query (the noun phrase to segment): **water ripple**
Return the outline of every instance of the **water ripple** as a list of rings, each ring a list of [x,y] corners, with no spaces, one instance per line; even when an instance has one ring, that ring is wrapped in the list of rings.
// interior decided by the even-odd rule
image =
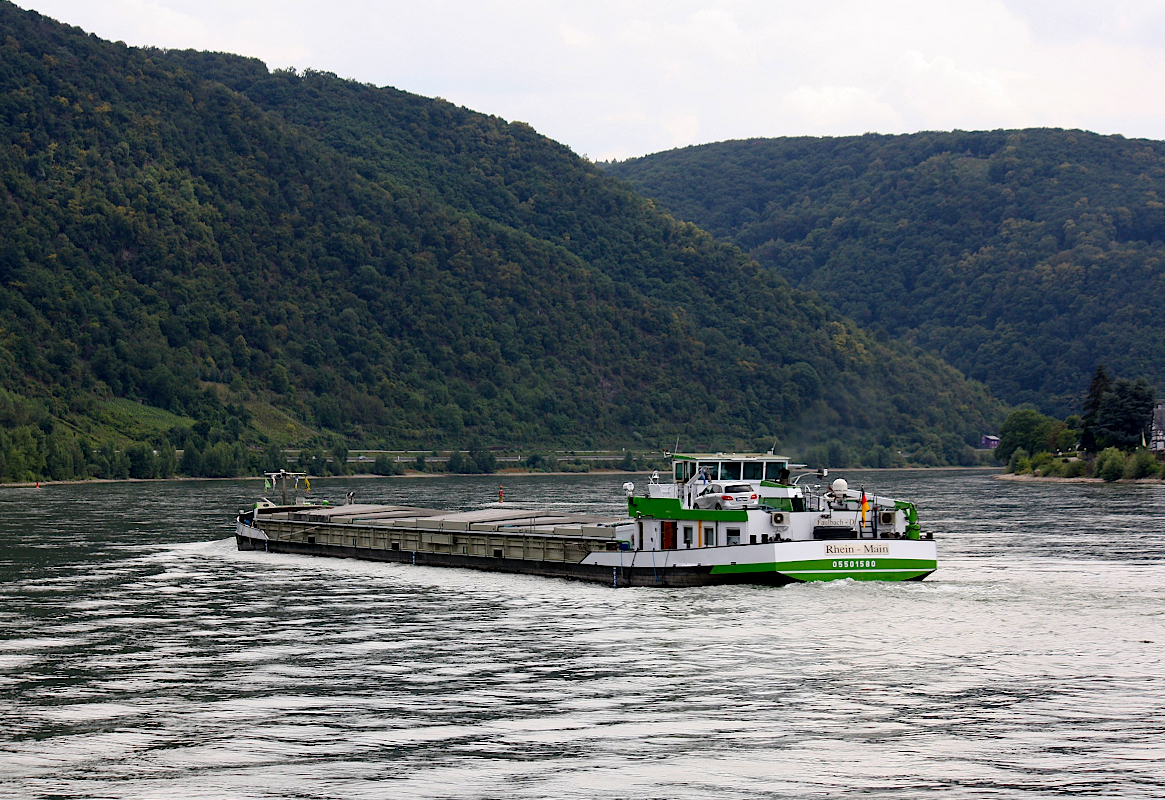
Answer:
[[[138,484],[46,488],[37,495],[35,515],[19,514],[29,494],[0,494],[10,508],[0,535],[0,716],[0,797],[238,798],[606,798],[967,797],[1161,796],[1165,782],[1165,522],[1165,487],[1002,484],[981,473],[916,472],[857,475],[880,492],[919,498],[923,521],[939,534],[941,570],[927,582],[906,585],[839,582],[782,588],[621,589],[528,577],[236,551],[228,535],[230,511],[246,504],[254,482]],[[499,477],[427,481],[321,481],[324,492],[473,509],[492,501]],[[618,513],[620,477],[504,478],[508,497],[603,513]]]

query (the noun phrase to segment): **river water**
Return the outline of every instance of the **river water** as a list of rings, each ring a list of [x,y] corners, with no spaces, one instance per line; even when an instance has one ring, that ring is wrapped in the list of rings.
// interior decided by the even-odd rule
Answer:
[[[550,579],[235,551],[230,516],[255,498],[257,481],[102,484],[0,490],[0,797],[203,798],[910,798],[1165,797],[1165,485],[1010,484],[978,471],[850,472],[850,484],[918,501],[922,523],[939,539],[940,570],[922,584],[840,582],[779,588],[621,589]],[[351,488],[360,500],[472,509],[493,501],[500,481],[510,502],[619,513],[623,476],[317,480],[312,494],[337,501]]]

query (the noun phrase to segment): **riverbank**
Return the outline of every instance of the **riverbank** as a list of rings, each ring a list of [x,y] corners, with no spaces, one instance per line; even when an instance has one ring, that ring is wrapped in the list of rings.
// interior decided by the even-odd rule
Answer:
[[[311,480],[322,481],[331,478],[354,479],[379,479],[396,478],[419,479],[486,476],[491,475],[499,477],[593,475],[601,474],[615,476],[650,476],[653,471],[595,470],[588,472],[522,470],[517,468],[505,468],[492,473],[465,474],[461,473],[405,471],[402,475],[382,475],[371,473],[359,473],[339,476],[310,475]],[[88,478],[79,480],[57,481],[46,480],[9,483],[0,483],[0,489],[11,488],[41,488],[51,486],[116,483],[148,483],[164,481],[202,482],[213,481],[261,480],[263,476],[205,477],[175,476],[164,478],[130,478],[118,479]],[[856,472],[892,473],[923,470],[930,472],[950,472],[954,471],[973,472],[997,471],[1001,467],[983,466],[963,467],[959,466],[925,467],[867,468],[863,467],[830,469],[834,473]],[[1028,476],[999,475],[994,477],[1009,478],[1032,478]],[[1082,479],[1088,481],[1100,479]]]
[[[1160,484],[1164,482],[1161,477],[1132,478],[1122,478],[1111,481],[1106,481],[1102,478],[1096,477],[1082,477],[1036,476],[1029,474],[1002,473],[991,477],[995,479],[1020,482],[1033,482],[1094,484],[1113,483],[1144,484]]]
[[[641,476],[650,476],[651,471],[634,472],[618,470],[595,470],[591,472],[572,472],[564,471],[552,472],[521,470],[502,470],[492,473],[437,473],[409,471],[399,475],[382,475],[371,473],[360,473],[345,475],[309,475],[311,479],[318,482],[330,479],[425,479],[500,476],[564,476],[589,474],[593,475],[600,474],[616,476],[636,475]],[[62,486],[92,484],[152,483],[169,481],[188,482],[234,481],[247,480],[262,480],[263,476],[207,477],[173,476],[165,478],[133,478],[115,479],[93,478],[63,481],[34,481],[11,483],[0,483],[0,489],[13,488],[42,488],[50,486]]]

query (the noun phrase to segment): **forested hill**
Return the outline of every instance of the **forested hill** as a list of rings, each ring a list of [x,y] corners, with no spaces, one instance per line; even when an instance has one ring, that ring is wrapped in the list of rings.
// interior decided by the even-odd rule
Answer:
[[[1072,131],[1034,130],[732,141],[671,151],[613,165],[609,168],[678,215],[741,247],[796,286],[815,291],[834,308],[867,328],[917,343],[988,386],[1009,403],[1027,402],[1058,416],[1075,412],[1098,361],[1124,375],[1149,377],[1161,391],[1165,383],[1165,143]]]
[[[593,165],[525,125],[321,73],[270,72],[256,60],[223,55],[127,48],[0,1],[0,182],[0,414],[7,425],[0,446],[0,478],[36,472],[35,462],[12,467],[12,448],[54,451],[80,439],[303,444],[340,439],[363,446],[446,446],[474,441],[512,445],[675,444],[716,447],[844,442],[851,461],[899,450],[923,464],[958,461],[979,432],[997,425],[999,407],[984,390],[937,360],[907,346],[883,343],[691,224],[676,221]]]

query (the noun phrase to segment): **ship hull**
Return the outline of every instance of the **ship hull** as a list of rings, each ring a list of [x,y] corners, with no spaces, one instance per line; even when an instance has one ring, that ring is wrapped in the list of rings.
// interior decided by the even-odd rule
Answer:
[[[889,581],[914,581],[923,579],[935,569],[933,542],[892,542],[895,557],[840,557],[824,553],[826,545],[834,550],[845,543],[802,542],[696,550],[595,552],[578,562],[544,560],[408,550],[268,538],[261,529],[239,523],[235,536],[240,551],[259,551],[439,567],[446,567],[587,581],[615,587],[691,587],[733,584],[782,585],[803,582],[843,579]],[[871,544],[858,540],[858,548]],[[887,548],[885,541],[877,546]]]
[[[395,551],[348,546],[255,539],[237,534],[238,549],[242,551],[259,551],[439,567],[445,567],[586,581],[618,587],[634,586],[689,587],[731,583],[758,583],[781,585],[792,581],[777,574],[758,576],[713,575],[711,566],[677,567],[656,570],[649,567],[621,567],[602,564],[574,563],[413,551]]]

